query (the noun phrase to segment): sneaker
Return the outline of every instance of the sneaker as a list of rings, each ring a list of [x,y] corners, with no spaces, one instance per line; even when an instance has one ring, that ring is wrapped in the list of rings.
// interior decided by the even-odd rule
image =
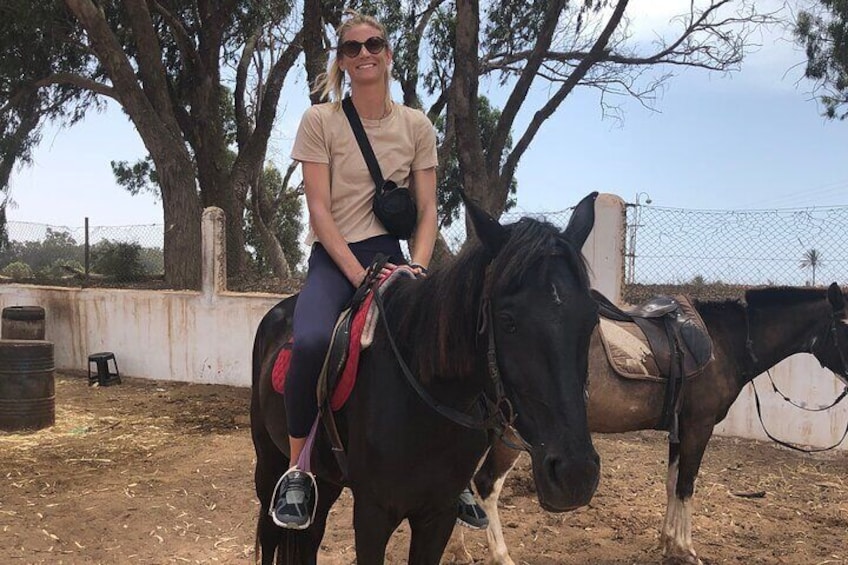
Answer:
[[[484,510],[477,502],[468,486],[460,495],[458,501],[458,511],[457,524],[473,529],[484,529],[488,527],[489,521],[487,516]]]
[[[278,526],[284,528],[300,530],[308,528],[311,524],[315,513],[316,491],[314,478],[310,474],[293,467],[283,474],[276,486],[273,506],[269,512],[273,522]]]

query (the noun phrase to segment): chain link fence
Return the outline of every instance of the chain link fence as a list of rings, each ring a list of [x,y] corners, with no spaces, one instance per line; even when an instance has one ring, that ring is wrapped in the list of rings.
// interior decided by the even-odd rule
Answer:
[[[624,277],[627,285],[694,285],[714,284],[737,285],[824,285],[834,281],[848,283],[848,207],[739,211],[693,210],[626,204]],[[32,279],[56,280],[72,279],[85,269],[85,228],[21,222],[7,222],[8,243],[0,252],[0,275],[17,280]],[[163,225],[93,226],[89,228],[90,269],[91,273],[126,268],[115,256],[131,255],[136,275],[142,278],[162,276],[163,272]],[[541,213],[507,213],[501,218],[506,224],[526,215],[548,221],[561,228],[567,225],[572,209]],[[466,239],[464,222],[457,221],[442,229],[442,236],[455,253]]]
[[[717,283],[743,285],[825,285],[835,281],[844,284],[848,281],[848,207],[738,211],[691,210],[628,204],[626,213],[625,266],[625,283],[630,284],[712,284]]]
[[[163,247],[164,235],[163,225],[101,226],[79,227],[57,226],[35,223],[9,221],[6,226],[7,239],[0,249],[0,275],[13,280],[31,280],[55,283],[67,280],[77,280],[89,273],[93,277],[100,276],[111,280],[129,282],[161,277],[164,273]]]

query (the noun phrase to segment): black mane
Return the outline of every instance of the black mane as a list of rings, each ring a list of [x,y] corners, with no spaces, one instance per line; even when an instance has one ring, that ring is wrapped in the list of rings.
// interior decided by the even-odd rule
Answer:
[[[484,349],[478,346],[479,312],[485,284],[490,293],[508,290],[524,284],[530,269],[540,261],[554,255],[561,256],[568,264],[580,289],[588,291],[589,277],[585,260],[556,227],[550,223],[529,218],[524,218],[507,226],[510,237],[494,259],[476,239],[466,244],[463,251],[424,280],[403,280],[390,289],[387,298],[387,310],[396,341],[400,344],[406,362],[423,382],[439,377],[463,377],[471,372]]]
[[[827,296],[827,290],[822,288],[798,287],[762,287],[764,288],[749,289],[746,293],[745,298],[747,303],[753,308],[789,304],[795,304],[808,302],[825,300]]]

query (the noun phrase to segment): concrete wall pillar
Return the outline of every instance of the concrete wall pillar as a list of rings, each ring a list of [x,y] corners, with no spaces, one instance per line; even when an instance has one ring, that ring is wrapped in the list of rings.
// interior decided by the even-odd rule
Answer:
[[[226,238],[225,215],[223,210],[217,207],[208,207],[203,210],[201,223],[202,235],[202,293],[205,298],[209,298],[227,290],[226,279]]]
[[[582,250],[591,268],[590,275],[592,287],[599,291],[615,303],[621,303],[624,277],[624,251],[626,220],[625,203],[618,195],[603,193],[597,197],[595,208],[595,220],[594,227]]]

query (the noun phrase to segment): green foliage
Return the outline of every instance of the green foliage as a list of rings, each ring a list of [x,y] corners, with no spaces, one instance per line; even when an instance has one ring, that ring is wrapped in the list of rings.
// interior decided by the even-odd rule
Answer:
[[[461,199],[455,188],[463,185],[463,183],[455,146],[450,154],[446,163],[440,165],[444,171],[437,188],[439,214],[441,226],[450,226],[459,216],[461,209]],[[484,149],[484,154],[487,159],[490,146],[485,142],[494,134],[501,112],[496,108],[492,107],[488,98],[481,96],[478,102],[478,122],[480,130],[480,136]],[[509,196],[504,210],[507,211],[514,207],[516,203],[517,182],[514,177],[510,182]],[[501,163],[505,160],[512,148],[512,140],[508,138],[501,156]],[[444,135],[444,121],[441,117],[436,123],[440,144]]]
[[[24,242],[12,241],[0,252],[0,264],[19,261],[31,266],[34,272],[42,272],[49,271],[58,260],[72,260],[80,263],[84,261],[84,249],[68,232],[47,228],[46,235],[43,241],[28,241]]]
[[[18,280],[32,279],[34,275],[32,268],[24,262],[16,261],[6,265],[2,270],[2,274],[13,279]]]
[[[91,247],[92,271],[99,274],[109,276],[120,282],[134,282],[143,278],[145,271],[142,261],[142,246],[137,243],[120,242],[104,240]]]
[[[820,0],[819,10],[799,11],[794,30],[796,41],[805,47],[807,62],[805,76],[816,83],[818,96],[825,108],[824,115],[832,119],[844,120],[848,115],[848,0]]]
[[[109,161],[116,181],[118,185],[123,187],[133,196],[143,193],[149,193],[154,195],[157,199],[161,199],[161,188],[158,181],[158,175],[151,157],[149,155],[133,164],[126,161]]]
[[[293,272],[303,260],[303,251],[300,244],[301,239],[303,208],[302,201],[298,192],[285,185],[284,179],[280,171],[272,166],[265,168],[262,184],[263,195],[262,201],[267,203],[273,208],[263,213],[271,218],[268,227],[276,236]],[[248,210],[246,217],[246,242],[253,251],[252,258],[257,272],[262,275],[272,274],[264,244],[259,234],[253,213]]]
[[[40,140],[40,126],[46,121],[53,120],[69,125],[79,121],[88,107],[99,107],[92,92],[67,84],[56,84],[48,80],[59,73],[86,73],[94,80],[102,79],[103,73],[99,65],[92,64],[79,26],[74,23],[63,3],[50,0],[4,0],[0,6],[0,114],[0,190],[6,189],[10,173],[15,163],[30,163],[32,150]],[[37,84],[46,80],[46,84]]]
[[[71,274],[71,270],[80,273],[84,273],[84,265],[78,261],[71,259],[63,259],[65,258],[56,260],[50,267],[39,272],[39,274],[45,278],[51,278],[56,279],[64,277]]]

